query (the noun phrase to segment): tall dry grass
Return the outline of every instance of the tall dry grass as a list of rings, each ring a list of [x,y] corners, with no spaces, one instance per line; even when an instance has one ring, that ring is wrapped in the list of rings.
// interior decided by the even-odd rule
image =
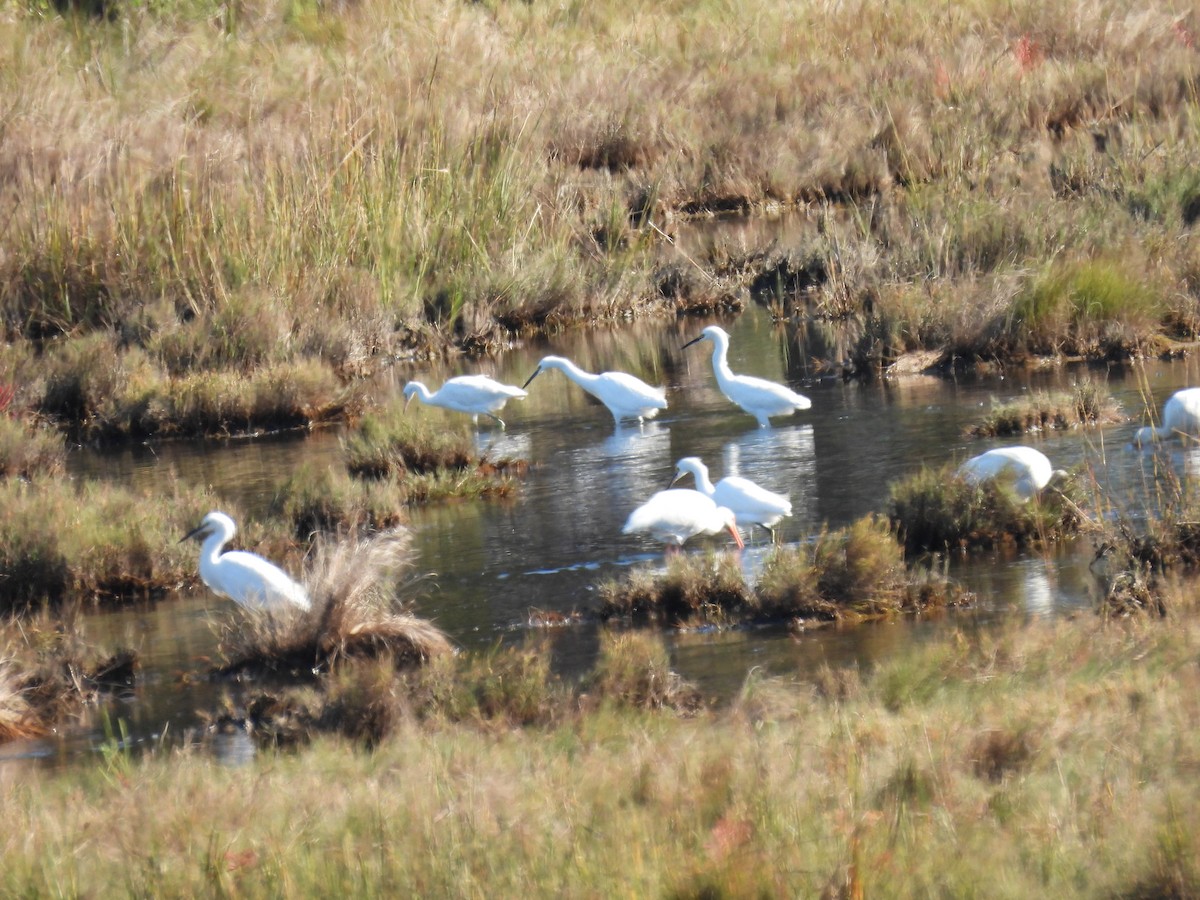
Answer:
[[[810,682],[753,675],[731,706],[690,717],[621,705],[600,705],[584,714],[528,727],[481,728],[475,720],[401,718],[370,753],[356,752],[344,739],[323,739],[301,754],[268,754],[235,769],[194,753],[113,759],[75,771],[0,782],[9,827],[0,831],[6,892],[38,895],[87,888],[162,894],[267,893],[324,894],[351,883],[357,892],[413,895],[862,896],[1191,896],[1200,884],[1196,860],[1200,822],[1193,803],[1198,691],[1196,608],[1186,592],[1177,619],[1113,623],[1090,616],[930,635],[868,670],[825,671]]]
[[[119,434],[273,427],[339,414],[334,387],[391,358],[453,345],[479,352],[503,346],[514,333],[652,309],[737,306],[747,291],[786,314],[856,320],[862,331],[846,358],[867,369],[911,348],[942,348],[948,360],[1007,358],[1048,351],[1123,355],[1197,333],[1197,252],[1190,234],[1200,206],[1194,174],[1197,66],[1193,12],[1100,0],[1008,5],[804,5],[759,0],[735,9],[717,4],[632,10],[607,0],[586,9],[494,4],[311,4],[266,0],[227,5],[200,0],[181,5],[108,3],[98,19],[31,2],[4,8],[5,140],[0,152],[0,207],[10,211],[0,239],[0,310],[8,337],[39,346],[94,339],[143,393],[144,409],[129,391],[100,421]],[[809,218],[797,237],[684,254],[670,240],[682,218],[719,211],[780,209],[799,205]],[[254,371],[275,371],[299,396],[281,408],[214,415],[212,396],[190,407],[177,379],[228,379],[235,394],[255,395]],[[87,425],[99,397],[30,353],[21,401]]]

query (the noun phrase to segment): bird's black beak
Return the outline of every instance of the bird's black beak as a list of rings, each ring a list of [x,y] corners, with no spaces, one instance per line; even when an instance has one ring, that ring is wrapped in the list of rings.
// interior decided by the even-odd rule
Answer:
[[[539,366],[535,371],[526,381],[522,386],[523,390],[527,388],[529,385],[537,376],[543,369]]]
[[[206,525],[202,524],[187,533],[184,537],[180,539],[179,543],[183,543],[189,540],[203,536],[206,529]]]
[[[676,471],[668,486],[668,489],[684,477],[685,473],[678,471]]]
[[[703,334],[682,345],[684,346],[680,349],[685,349],[705,339]]]

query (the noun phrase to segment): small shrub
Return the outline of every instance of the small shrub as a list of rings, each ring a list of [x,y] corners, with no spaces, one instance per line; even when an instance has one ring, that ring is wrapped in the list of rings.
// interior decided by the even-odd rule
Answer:
[[[901,537],[907,554],[991,547],[1007,544],[1022,546],[1046,544],[1076,533],[1083,521],[1080,511],[1081,489],[1071,480],[1060,488],[1047,491],[1039,498],[1024,503],[1007,485],[995,481],[972,484],[956,476],[956,466],[949,465],[936,469],[926,468],[891,485],[888,516]]]
[[[15,477],[30,479],[42,474],[61,474],[65,467],[66,452],[62,436],[53,430],[30,421],[0,415],[0,478]]]
[[[591,702],[607,702],[644,709],[667,708],[686,713],[697,711],[701,704],[699,690],[670,669],[670,658],[662,639],[656,635],[625,632],[607,632],[601,635],[601,657],[584,688]]]
[[[968,432],[975,436],[989,437],[1014,435],[1051,429],[1063,429],[1113,423],[1121,421],[1117,404],[1108,391],[1090,379],[1083,379],[1069,392],[1036,392],[1028,397],[994,406],[983,422],[971,427]]]
[[[649,622],[672,625],[724,624],[737,619],[753,604],[753,595],[743,578],[737,559],[729,553],[696,555],[678,553],[669,560],[665,575],[658,575],[645,571],[636,571],[623,581],[606,583],[600,587],[600,617],[605,620],[622,616],[640,625]]]
[[[496,646],[486,653],[439,659],[429,666],[406,675],[405,692],[411,713],[422,720],[461,722],[501,727],[550,725],[569,708],[568,693],[550,669],[550,655],[533,649]]]

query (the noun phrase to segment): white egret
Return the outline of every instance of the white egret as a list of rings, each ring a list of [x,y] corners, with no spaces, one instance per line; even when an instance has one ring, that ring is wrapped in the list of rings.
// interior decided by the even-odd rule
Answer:
[[[729,334],[718,326],[713,325],[705,328],[698,337],[685,344],[685,348],[706,339],[713,344],[712,366],[721,392],[733,403],[756,418],[760,427],[770,427],[769,417],[791,414],[795,411],[811,408],[811,400],[783,385],[760,378],[732,373],[728,363]]]
[[[505,424],[496,413],[500,411],[509,399],[524,399],[528,393],[522,388],[503,384],[483,375],[465,375],[450,378],[436,391],[431,393],[421,381],[410,381],[404,386],[405,410],[415,395],[424,403],[471,415],[477,425],[480,414],[487,416],[504,428]]]
[[[285,608],[292,606],[308,610],[311,606],[306,590],[275,565],[255,554],[243,551],[233,551],[222,553],[221,548],[236,534],[236,526],[232,518],[218,510],[207,514],[198,526],[181,539],[181,543],[190,539],[203,539],[199,563],[200,578],[215,593],[233,600],[245,608],[257,611]]]
[[[788,496],[769,491],[750,480],[739,476],[727,476],[714,485],[710,479],[707,467],[698,457],[687,457],[679,460],[676,465],[676,474],[672,484],[689,473],[694,477],[698,490],[717,504],[732,511],[739,525],[748,527],[758,524],[768,531],[774,541],[775,536],[774,527],[783,517],[792,515],[792,506]]]
[[[1200,438],[1200,388],[1187,388],[1175,392],[1164,404],[1160,427],[1148,426],[1140,428],[1135,434],[1133,441],[1134,446],[1140,447],[1148,443],[1178,437]]]
[[[636,418],[640,423],[667,408],[665,389],[651,386],[632,375],[621,372],[590,373],[580,368],[568,359],[557,356],[547,356],[541,360],[536,370],[524,384],[526,388],[544,370],[557,369],[606,406],[619,426],[624,418]]]
[[[693,536],[700,534],[714,534],[727,529],[740,549],[745,546],[736,526],[736,518],[731,510],[719,506],[711,499],[698,491],[687,489],[668,489],[657,493],[630,514],[622,530],[622,534],[647,533],[670,546],[680,546]]]
[[[1023,501],[1033,498],[1052,482],[1064,479],[1069,476],[1063,469],[1055,470],[1047,457],[1038,450],[1025,446],[1016,446],[994,449],[967,460],[958,469],[958,475],[974,485],[993,480],[1010,483],[1016,495]]]

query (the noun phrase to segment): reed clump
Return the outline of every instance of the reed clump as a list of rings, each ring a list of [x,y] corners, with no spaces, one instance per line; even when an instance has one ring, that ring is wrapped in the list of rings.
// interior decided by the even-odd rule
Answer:
[[[813,543],[777,549],[767,559],[756,587],[760,617],[771,620],[857,621],[964,604],[970,600],[966,592],[931,570],[911,569],[905,564],[903,548],[885,519],[871,514],[842,529],[822,532]]]
[[[1116,423],[1122,420],[1118,404],[1107,390],[1089,378],[1078,382],[1070,391],[1056,392],[1037,391],[1024,398],[994,405],[983,421],[968,428],[968,434],[981,437],[1008,436],[1055,429],[1066,429]]]
[[[285,609],[228,622],[221,645],[226,662],[217,672],[222,675],[267,675],[309,679],[335,669],[344,660],[387,657],[396,668],[424,665],[433,658],[453,652],[448,639],[433,623],[415,616],[405,608],[400,581],[411,563],[409,552],[410,536],[406,530],[396,530],[360,537],[355,534],[321,537],[317,542],[303,580],[313,607],[308,611]]]
[[[625,578],[600,584],[600,620],[624,619],[638,625],[655,624],[677,627],[721,626],[813,620],[848,622],[966,604],[970,595],[935,570],[905,565],[904,550],[886,519],[871,514],[842,529],[824,531],[810,544],[777,548],[767,558],[757,582],[752,586],[746,583],[738,559],[730,553],[673,556],[662,574],[636,569]]]
[[[387,531],[403,525],[407,522],[406,506],[413,502],[413,491],[408,483],[392,477],[366,480],[352,477],[339,466],[304,463],[276,489],[272,502],[272,513],[290,524],[297,538],[306,539],[317,533],[344,533],[356,530],[373,531]]]
[[[624,618],[635,624],[653,623],[670,626],[732,623],[741,619],[754,604],[753,592],[745,582],[737,559],[727,553],[707,553],[699,556],[677,553],[668,560],[666,573],[658,574],[644,570],[636,570],[623,580],[606,582],[600,586],[600,604],[598,614],[602,620]]]
[[[78,606],[73,606],[52,616],[43,613],[17,624],[11,620],[0,626],[0,744],[7,741],[44,735],[104,695],[132,689],[138,665],[138,656],[134,651],[125,649],[105,655],[89,645],[81,625]]]
[[[476,451],[470,435],[465,431],[439,429],[425,421],[393,410],[365,416],[343,443],[347,469],[357,478],[372,480],[392,480],[407,492],[410,502],[425,502],[452,497],[481,497],[510,495],[516,488],[517,480],[528,468],[527,461],[511,458],[493,459]]]
[[[891,484],[887,515],[902,540],[907,554],[1008,546],[1043,546],[1077,533],[1084,521],[1082,514],[1083,491],[1073,478],[1028,501],[1023,501],[1008,484],[996,480],[973,483],[957,476],[956,466],[949,465],[938,468],[927,468]]]
[[[581,700],[586,711],[589,705],[606,704],[649,710],[670,709],[682,714],[694,714],[704,707],[704,700],[697,687],[671,669],[670,655],[660,636],[646,632],[605,630],[601,635],[600,660],[583,684]]]

